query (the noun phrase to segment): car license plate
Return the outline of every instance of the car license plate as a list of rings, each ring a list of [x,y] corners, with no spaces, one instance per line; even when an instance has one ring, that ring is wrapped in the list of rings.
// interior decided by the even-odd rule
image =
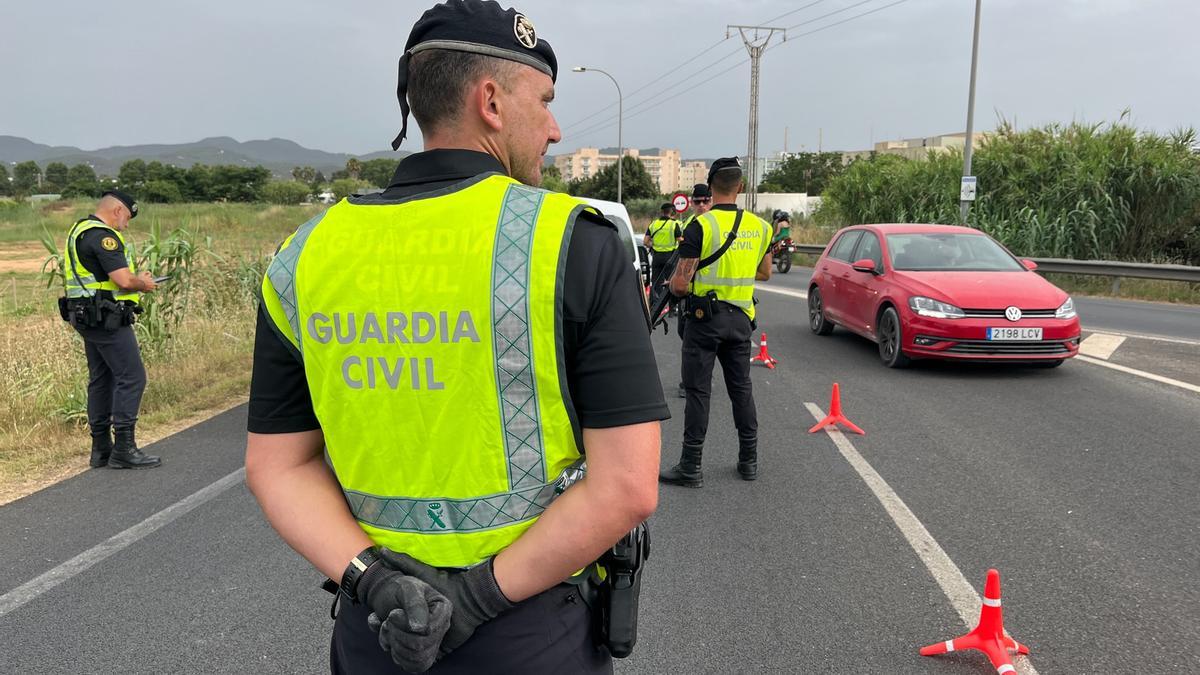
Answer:
[[[987,339],[994,341],[1038,341],[1042,340],[1043,330],[1041,327],[989,327],[987,330]]]

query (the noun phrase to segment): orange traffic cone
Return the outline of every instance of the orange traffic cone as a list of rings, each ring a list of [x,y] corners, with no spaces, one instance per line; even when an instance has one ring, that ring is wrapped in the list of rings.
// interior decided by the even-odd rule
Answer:
[[[843,414],[841,406],[839,384],[835,382],[832,389],[830,408],[829,412],[825,418],[809,429],[809,433],[813,433],[825,427],[836,427],[840,423],[851,431],[865,436],[865,432],[853,423]]]
[[[1028,647],[1017,642],[1004,630],[1001,602],[1000,578],[997,569],[988,569],[984,595],[979,622],[976,628],[967,634],[960,637],[924,647],[919,651],[922,656],[932,656],[967,649],[975,649],[985,653],[1000,675],[1017,672],[1011,661],[1010,653],[1029,654]]]
[[[770,369],[774,369],[778,361],[770,356],[768,350],[766,333],[761,333],[760,349],[757,355],[750,359],[751,363],[758,363],[764,365]]]

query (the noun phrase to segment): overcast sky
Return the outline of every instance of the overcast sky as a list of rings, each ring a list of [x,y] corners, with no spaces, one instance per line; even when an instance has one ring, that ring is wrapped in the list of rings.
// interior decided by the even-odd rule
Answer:
[[[616,145],[615,110],[584,120],[616,100],[613,86],[602,74],[570,72],[574,64],[611,71],[625,91],[625,145],[678,147],[686,157],[712,157],[746,152],[750,65],[737,34],[726,41],[726,25],[765,22],[788,28],[788,40],[763,55],[761,84],[760,153],[787,149],[828,149],[862,149],[879,140],[960,131],[964,129],[974,2],[960,0],[883,0],[562,0],[525,0],[516,5],[555,48],[561,66],[554,109],[565,136],[552,155],[582,146]],[[243,140],[281,137],[327,151],[362,153],[385,149],[399,128],[394,86],[396,62],[412,24],[429,4],[415,1],[220,0],[192,1],[132,0],[40,2],[5,0],[0,34],[0,132],[48,144],[92,149],[112,145],[186,142],[217,134]],[[988,130],[1001,114],[1023,127],[1055,121],[1108,121],[1128,107],[1136,124],[1163,131],[1200,124],[1200,8],[1198,0],[984,0],[975,127]],[[419,150],[420,136],[413,133],[404,149]],[[847,18],[845,23],[803,35]]]

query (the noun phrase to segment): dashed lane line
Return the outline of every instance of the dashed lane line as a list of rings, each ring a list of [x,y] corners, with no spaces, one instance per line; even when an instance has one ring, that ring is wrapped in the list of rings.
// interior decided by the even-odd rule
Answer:
[[[1107,361],[1125,341],[1127,337],[1098,332],[1091,334],[1080,343],[1078,353]]]
[[[807,293],[790,289],[760,285],[758,285],[755,289],[773,293],[785,295],[802,299],[807,299],[808,295]]]
[[[0,596],[0,617],[12,612],[62,583],[83,572],[222,494],[231,487],[243,481],[246,469],[241,468],[156,513],[139,523],[117,534],[10,591]]]
[[[841,431],[827,428],[826,432],[842,455],[868,486],[941,588],[966,626],[974,627],[979,617],[982,601],[976,590],[967,580],[958,567],[899,496],[863,457]],[[1026,656],[1014,656],[1013,661],[1019,674],[1026,675],[1039,675]],[[816,421],[824,420],[825,414],[817,404],[806,401],[805,406]]]
[[[1096,328],[1095,332],[1128,338],[1132,338],[1193,346],[1200,346],[1200,341],[1162,336],[1149,334],[1144,334],[1118,331],[1101,328]],[[1085,323],[1084,328],[1084,333],[1092,330]]]
[[[1186,382],[1158,375],[1148,372],[1080,354],[1074,359],[1087,363],[1108,368],[1164,384],[1173,386],[1196,393],[1200,393],[1200,386]]]

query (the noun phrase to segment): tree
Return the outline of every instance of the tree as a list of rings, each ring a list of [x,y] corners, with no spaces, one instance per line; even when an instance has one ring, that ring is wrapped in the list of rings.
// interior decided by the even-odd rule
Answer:
[[[276,181],[266,184],[263,189],[263,196],[266,201],[275,204],[289,205],[302,203],[312,193],[309,185],[303,182],[294,181]]]
[[[640,159],[625,155],[622,159],[622,200],[659,197],[660,195],[654,180],[649,174]],[[573,181],[569,184],[570,194],[616,202],[617,192],[617,163],[605,167],[592,177]]]
[[[37,189],[41,173],[39,166],[33,161],[27,161],[18,164],[14,167],[13,176],[13,193],[19,195],[26,195],[31,194]]]
[[[68,168],[63,162],[51,162],[46,167],[43,182],[42,191],[48,193],[57,193],[62,191],[68,184]]]
[[[364,180],[379,188],[386,188],[391,182],[396,170],[399,161],[382,157],[377,159],[369,160],[361,164],[360,177]]]
[[[362,163],[356,158],[352,157],[346,161],[345,169],[346,173],[349,178],[356,179],[361,178]]]
[[[322,172],[318,170],[315,175],[315,176],[311,182],[314,186],[322,185],[328,182],[328,180]]]
[[[166,180],[148,180],[139,190],[139,198],[146,202],[153,203],[170,203],[183,201],[183,196],[182,191],[179,185],[173,182]]]
[[[93,198],[98,197],[101,191],[101,187],[94,170],[89,164],[78,164],[71,167],[68,171],[66,185],[63,189],[62,194],[64,198]]]
[[[568,192],[570,188],[567,182],[562,180],[561,172],[557,166],[552,165],[543,167],[541,187],[548,190],[556,192]]]
[[[813,153],[805,152],[796,154],[788,158],[777,168],[764,176],[759,187],[759,192],[800,192],[816,195],[822,193],[831,180],[845,171],[840,153],[833,152]]]
[[[0,196],[6,196],[12,192],[12,187],[10,183],[7,168],[3,163],[0,163]]]
[[[122,189],[135,190],[143,185],[147,179],[147,167],[145,162],[140,159],[134,159],[124,162],[121,166],[118,173],[118,183]]]
[[[209,200],[219,200],[245,202],[261,201],[263,189],[271,177],[271,172],[262,166],[250,167],[243,167],[231,165],[212,166],[211,173],[211,180],[208,197]]]
[[[331,185],[330,189],[334,194],[336,200],[340,200],[354,193],[371,186],[364,181],[347,178],[342,178],[333,181]]]
[[[317,172],[310,166],[300,167],[298,166],[293,168],[291,174],[294,180],[311,185],[314,181]]]

